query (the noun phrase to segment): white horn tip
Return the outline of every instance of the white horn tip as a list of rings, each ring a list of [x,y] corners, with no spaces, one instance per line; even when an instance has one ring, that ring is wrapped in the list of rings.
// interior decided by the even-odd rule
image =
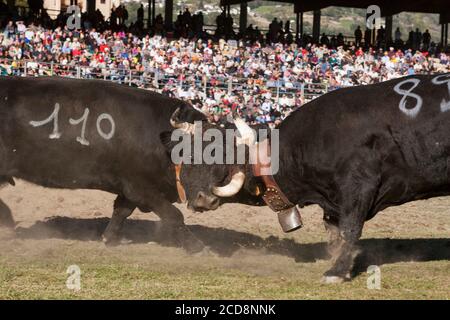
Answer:
[[[240,171],[234,174],[233,174],[232,178],[229,184],[226,185],[221,187],[214,187],[213,189],[213,193],[218,196],[221,197],[230,197],[238,193],[240,189],[241,189],[243,185],[245,180],[245,176],[244,172]]]

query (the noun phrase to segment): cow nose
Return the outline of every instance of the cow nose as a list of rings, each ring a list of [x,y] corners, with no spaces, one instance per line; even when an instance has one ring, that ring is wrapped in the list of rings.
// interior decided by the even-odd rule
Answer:
[[[210,209],[216,209],[219,205],[219,201],[220,201],[217,197],[213,197],[215,198],[210,202]]]
[[[219,201],[221,201],[217,197],[212,195],[208,195],[202,191],[198,192],[197,197],[195,203],[195,207],[202,208],[210,210],[212,210],[216,209],[219,205]]]

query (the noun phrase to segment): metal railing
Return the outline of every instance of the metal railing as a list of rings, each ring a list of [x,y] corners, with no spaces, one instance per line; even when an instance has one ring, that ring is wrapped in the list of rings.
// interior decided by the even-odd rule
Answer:
[[[210,89],[220,89],[230,94],[236,91],[241,92],[246,91],[251,93],[256,86],[265,91],[270,91],[273,100],[277,101],[284,94],[291,95],[300,92],[306,101],[311,100],[335,88],[331,88],[327,83],[315,83],[297,82],[278,80],[274,81],[249,78],[243,78],[223,75],[214,77],[190,77],[181,80],[179,76],[164,73],[157,69],[143,71],[139,71],[127,68],[113,68],[107,67],[101,68],[85,65],[70,63],[64,65],[52,62],[46,62],[31,60],[22,60],[0,59],[0,72],[3,68],[3,75],[30,76],[58,76],[82,79],[101,79],[107,81],[111,81],[131,86],[158,91],[162,91],[164,88],[173,89],[179,89],[185,91],[189,91],[195,88],[206,95]]]

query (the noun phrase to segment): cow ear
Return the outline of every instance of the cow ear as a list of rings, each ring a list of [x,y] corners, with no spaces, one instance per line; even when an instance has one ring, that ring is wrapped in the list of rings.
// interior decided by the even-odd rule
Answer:
[[[160,133],[160,140],[168,152],[171,152],[174,147],[177,143],[177,141],[174,141],[171,139],[172,133],[171,131],[167,131]]]
[[[179,109],[178,119],[176,120],[183,122],[193,123],[196,121],[207,121],[207,119],[206,115],[199,111],[186,102],[183,101],[182,104]]]

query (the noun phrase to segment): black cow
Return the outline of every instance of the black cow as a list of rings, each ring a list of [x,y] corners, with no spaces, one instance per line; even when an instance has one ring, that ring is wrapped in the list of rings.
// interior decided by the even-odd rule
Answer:
[[[14,183],[13,178],[19,178],[45,187],[73,189],[98,189],[117,194],[111,220],[102,238],[108,244],[114,244],[119,240],[118,233],[124,221],[136,207],[143,211],[154,211],[163,222],[162,232],[172,236],[176,242],[182,243],[187,250],[194,251],[200,250],[203,246],[185,227],[182,213],[171,204],[178,199],[173,165],[160,139],[160,133],[170,129],[169,118],[177,108],[183,107],[181,117],[187,121],[202,120],[205,116],[180,100],[169,98],[159,94],[102,81],[55,78],[26,78],[9,77],[0,79],[0,184]],[[0,216],[3,224],[14,225],[9,208],[0,199]]]
[[[289,201],[301,207],[311,204],[317,204],[323,208],[325,225],[330,234],[330,248],[333,255],[334,265],[325,274],[326,282],[336,282],[349,279],[355,253],[355,244],[361,235],[364,222],[385,208],[415,200],[450,194],[450,73],[441,75],[427,76],[411,76],[372,85],[347,88],[335,91],[322,96],[294,111],[279,127],[279,170],[273,177]],[[230,171],[229,166],[215,164],[210,167],[203,165],[184,165],[181,179],[193,208],[201,206],[196,200],[199,193],[209,196],[217,193],[217,186],[221,185]],[[251,171],[236,165],[241,172],[245,172],[246,180],[261,179],[251,175]],[[242,181],[234,186],[242,187]],[[194,179],[201,174],[202,179]]]

